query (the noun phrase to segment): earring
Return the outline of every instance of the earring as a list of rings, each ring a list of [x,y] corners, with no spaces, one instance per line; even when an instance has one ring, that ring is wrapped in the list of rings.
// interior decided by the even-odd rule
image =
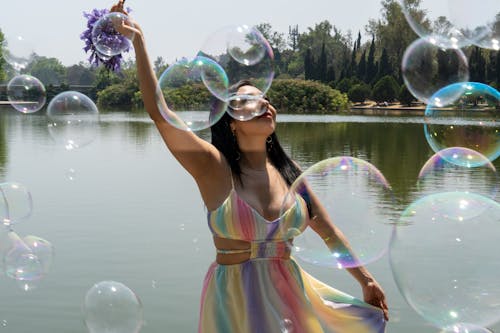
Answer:
[[[271,151],[271,150],[273,146],[273,140],[271,136],[270,136],[266,139],[267,151]]]

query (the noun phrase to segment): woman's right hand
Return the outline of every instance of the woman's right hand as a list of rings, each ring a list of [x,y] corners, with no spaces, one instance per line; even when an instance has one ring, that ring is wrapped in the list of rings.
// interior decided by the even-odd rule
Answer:
[[[127,16],[127,20],[113,21],[114,27],[117,31],[126,37],[133,41],[136,36],[142,36],[142,31],[139,25],[129,17],[127,12],[123,7],[124,0],[119,0],[117,4],[116,4],[111,7],[110,12],[118,12],[123,14]]]

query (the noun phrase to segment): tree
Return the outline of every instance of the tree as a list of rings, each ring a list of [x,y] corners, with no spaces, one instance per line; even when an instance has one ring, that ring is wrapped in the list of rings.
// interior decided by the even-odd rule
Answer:
[[[366,99],[370,96],[371,91],[370,87],[367,84],[363,83],[359,83],[361,84],[356,84],[351,87],[348,92],[348,96],[351,101],[357,103],[364,103]]]
[[[274,31],[273,32],[271,24],[267,23],[261,23],[254,27],[262,33],[263,37],[267,39],[267,40],[270,44],[273,50],[274,51],[282,52],[285,48],[286,49],[287,44],[283,33]]]
[[[366,49],[362,54],[359,62],[357,68],[357,75],[356,75],[360,80],[364,81],[366,76]]]
[[[377,73],[377,67],[375,61],[375,38],[373,37],[371,42],[367,59],[366,68],[366,74],[364,78],[364,82],[369,83],[373,81],[374,80]]]
[[[398,96],[398,99],[402,105],[411,106],[411,104],[415,99],[415,98],[407,88],[408,87],[404,84],[402,85],[401,85]]]
[[[58,59],[54,58],[49,58],[42,56],[36,55],[31,63],[26,67],[25,72],[37,78],[45,85],[59,85],[66,82],[66,68]]]
[[[305,79],[308,80],[312,80],[314,76],[314,62],[311,49],[308,49],[306,52],[304,60],[304,69]]]
[[[155,59],[154,64],[154,70],[157,77],[160,77],[162,73],[166,70],[168,66],[163,58],[164,57],[159,56]]]
[[[82,63],[80,63],[66,68],[66,82],[70,85],[93,85],[96,76],[94,68],[90,68]]]
[[[399,86],[396,81],[392,75],[388,75],[383,77],[375,84],[372,93],[372,99],[378,103],[385,102],[391,102],[398,97],[399,90]]]
[[[393,73],[392,67],[389,60],[388,55],[386,48],[383,48],[381,57],[380,58],[378,66],[377,78],[379,79],[387,75],[392,75]]]
[[[288,45],[294,53],[298,48],[298,42],[300,35],[298,29],[298,25],[294,25],[296,26],[289,26]]]
[[[321,82],[326,83],[327,81],[327,59],[326,55],[325,44],[323,43],[319,60],[317,69],[318,77],[318,78]]]
[[[477,82],[486,83],[486,62],[483,55],[481,48],[476,46],[472,48],[469,62],[470,74],[470,80]]]
[[[413,40],[417,39],[417,35],[409,25],[403,12],[401,6],[397,0],[382,0],[382,19],[370,21],[366,30],[374,36],[378,45],[385,47],[387,51],[388,59],[392,68],[396,71],[393,73],[401,82],[402,74],[401,76],[400,66],[404,52]],[[410,5],[417,8],[421,0],[404,0]]]
[[[6,62],[3,55],[3,51],[5,39],[3,32],[2,32],[0,28],[0,82],[1,82],[5,81],[7,76],[6,75],[5,66]]]

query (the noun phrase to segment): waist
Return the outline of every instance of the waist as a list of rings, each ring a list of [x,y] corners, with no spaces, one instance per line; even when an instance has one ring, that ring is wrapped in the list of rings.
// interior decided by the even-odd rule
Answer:
[[[288,242],[275,240],[263,241],[256,241],[250,242],[246,241],[229,239],[214,237],[214,242],[217,252],[216,263],[223,265],[239,264],[249,260],[260,259],[289,259],[290,257],[291,250]]]

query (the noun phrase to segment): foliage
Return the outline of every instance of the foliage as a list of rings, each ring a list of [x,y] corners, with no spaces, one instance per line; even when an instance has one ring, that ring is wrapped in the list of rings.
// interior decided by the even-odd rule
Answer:
[[[408,87],[404,84],[402,85],[401,85],[398,96],[398,100],[402,103],[401,104],[408,106],[411,106],[411,104],[415,99],[415,98],[407,88]]]
[[[24,71],[29,74],[37,78],[45,85],[58,85],[66,83],[66,68],[58,59],[54,58],[49,58],[42,56],[35,55],[34,60],[30,63],[28,65]]]
[[[3,53],[5,38],[3,33],[0,28],[0,82],[4,82],[6,80],[7,74],[6,76],[5,66],[6,62],[3,56]]]
[[[303,80],[298,80],[275,80],[271,88],[267,93],[271,100],[273,105],[277,108],[279,112],[288,113],[316,113],[320,114],[339,111],[347,109],[348,105],[348,100],[347,95],[343,94],[327,85],[322,84],[318,82]]]
[[[371,91],[370,87],[366,84],[362,83],[360,84],[356,84],[349,89],[348,94],[349,100],[353,102],[359,102],[364,103],[366,99],[370,96],[371,92]]]
[[[378,103],[385,102],[391,102],[397,98],[399,91],[399,86],[393,76],[389,75],[383,77],[375,84],[373,88],[372,95],[373,100]]]

